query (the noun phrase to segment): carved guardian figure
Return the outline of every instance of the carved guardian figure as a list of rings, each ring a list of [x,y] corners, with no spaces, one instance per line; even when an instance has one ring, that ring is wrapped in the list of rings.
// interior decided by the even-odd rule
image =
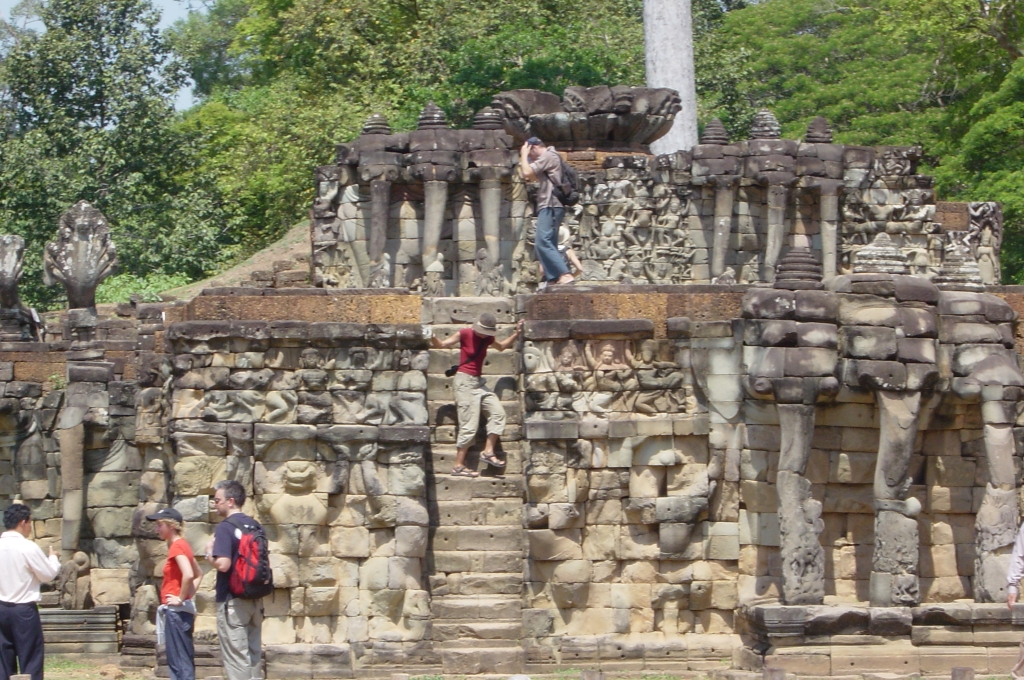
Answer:
[[[11,310],[21,309],[21,304],[18,292],[18,284],[22,274],[23,260],[25,245],[24,240],[21,236],[6,234],[0,237],[0,309]]]
[[[95,308],[95,293],[99,284],[114,273],[117,265],[116,250],[109,233],[109,225],[101,212],[86,201],[80,201],[60,217],[57,240],[47,244],[44,254],[44,281],[45,285],[64,284],[70,308]]]

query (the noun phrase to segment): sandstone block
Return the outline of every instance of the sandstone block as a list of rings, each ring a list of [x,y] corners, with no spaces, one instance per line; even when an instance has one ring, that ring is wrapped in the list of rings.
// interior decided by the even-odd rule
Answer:
[[[587,525],[582,530],[582,556],[590,560],[615,560],[619,553],[619,539],[620,529],[617,524],[603,524],[601,525]]]
[[[90,591],[94,602],[98,605],[116,605],[125,604],[131,601],[131,595],[129,589],[128,569],[91,569],[90,574]]]
[[[85,488],[85,504],[89,507],[118,506],[135,506],[138,502],[138,489],[139,477],[138,473],[132,472],[123,473],[117,472],[102,472],[86,475],[84,480]]]
[[[740,500],[750,512],[776,513],[778,508],[778,496],[774,485],[768,483],[749,480],[743,480],[740,484]]]
[[[560,560],[583,559],[582,538],[580,530],[569,530],[562,532],[556,532],[552,530],[526,530],[525,533],[528,543],[530,558],[538,560]]]

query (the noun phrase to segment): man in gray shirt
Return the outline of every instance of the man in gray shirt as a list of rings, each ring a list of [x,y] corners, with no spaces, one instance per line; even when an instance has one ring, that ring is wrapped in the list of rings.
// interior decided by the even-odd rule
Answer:
[[[535,253],[544,270],[545,283],[550,284],[568,284],[574,282],[564,258],[558,249],[558,233],[565,214],[565,208],[554,195],[555,184],[561,182],[561,159],[553,147],[547,147],[539,138],[531,137],[522,147],[520,153],[520,168],[524,179],[538,183],[536,215]]]

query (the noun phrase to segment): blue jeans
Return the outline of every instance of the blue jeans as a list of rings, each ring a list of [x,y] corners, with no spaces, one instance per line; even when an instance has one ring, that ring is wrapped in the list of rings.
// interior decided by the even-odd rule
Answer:
[[[558,233],[565,214],[565,207],[560,208],[544,208],[539,210],[536,218],[535,253],[538,260],[542,264],[546,281],[553,282],[569,272],[564,256],[558,251]]]
[[[195,618],[194,614],[168,609],[165,614],[165,645],[167,662],[172,680],[195,680],[193,635]]]

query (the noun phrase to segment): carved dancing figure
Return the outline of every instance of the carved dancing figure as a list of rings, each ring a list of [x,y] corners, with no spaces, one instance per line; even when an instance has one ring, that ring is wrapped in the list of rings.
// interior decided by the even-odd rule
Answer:
[[[423,295],[427,297],[444,297],[446,293],[445,285],[443,279],[444,266],[443,265],[444,257],[442,253],[438,253],[436,259],[426,267],[424,271],[423,288]]]
[[[652,339],[642,341],[639,350],[635,355],[627,346],[627,359],[633,365],[640,390],[634,406],[635,411],[649,415],[664,413],[678,412],[681,405],[675,396],[676,392],[683,384],[685,377],[674,362],[660,361],[657,356],[658,342]]]
[[[380,262],[372,266],[369,276],[368,288],[391,288],[390,254],[383,253]]]

